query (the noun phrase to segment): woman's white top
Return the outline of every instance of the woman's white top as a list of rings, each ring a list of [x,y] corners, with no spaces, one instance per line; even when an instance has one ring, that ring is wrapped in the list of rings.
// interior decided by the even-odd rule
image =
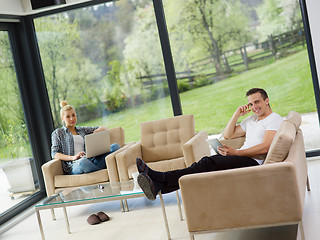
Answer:
[[[79,153],[80,152],[85,152],[85,146],[84,139],[79,135],[73,135],[74,141],[74,151],[75,155]]]

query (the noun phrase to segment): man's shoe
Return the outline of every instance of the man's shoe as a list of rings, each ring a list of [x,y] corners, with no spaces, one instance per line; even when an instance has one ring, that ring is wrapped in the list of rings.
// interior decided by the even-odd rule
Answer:
[[[139,172],[139,173],[143,173],[145,174],[154,181],[160,182],[164,182],[164,173],[162,172],[156,171],[148,167],[148,165],[140,158],[136,158],[136,162],[137,168]]]
[[[144,173],[140,173],[138,176],[137,180],[139,185],[149,200],[155,200],[156,198],[156,196],[163,186],[163,184],[159,182],[153,181],[148,175]]]
[[[148,174],[149,170],[149,168],[144,161],[140,158],[136,158],[136,162],[137,168],[139,173],[143,173]]]

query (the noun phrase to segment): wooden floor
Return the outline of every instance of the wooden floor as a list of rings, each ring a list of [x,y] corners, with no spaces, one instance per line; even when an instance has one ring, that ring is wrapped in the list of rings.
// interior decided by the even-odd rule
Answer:
[[[143,198],[128,200],[130,211],[125,213],[121,212],[119,202],[114,202],[102,203],[71,207],[67,208],[72,233],[68,234],[66,228],[62,210],[57,208],[56,212],[57,220],[52,222],[50,210],[44,210],[40,212],[42,217],[45,234],[47,240],[65,239],[76,240],[109,240],[163,240],[167,239],[160,202],[158,198],[153,202]],[[303,221],[306,240],[316,240],[320,239],[320,158],[308,159],[308,169],[311,188],[311,192],[306,193],[304,217]],[[196,240],[289,240],[300,239],[300,234],[296,225],[270,228],[206,234],[200,234],[195,237]],[[41,239],[36,217],[34,212],[31,215],[10,229],[0,235],[0,239],[7,240],[34,240]],[[172,239],[181,240],[189,239],[189,235],[187,229],[185,221],[180,222],[175,193],[163,195]],[[103,211],[111,217],[111,220],[97,225],[90,225],[85,221],[90,214],[99,212]]]

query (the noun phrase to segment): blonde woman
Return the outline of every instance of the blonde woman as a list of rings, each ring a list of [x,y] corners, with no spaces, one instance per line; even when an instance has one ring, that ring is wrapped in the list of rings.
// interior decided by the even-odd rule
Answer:
[[[94,157],[89,159],[85,158],[85,149],[84,136],[92,133],[106,130],[107,128],[102,126],[98,127],[82,127],[76,126],[77,121],[77,117],[76,112],[74,107],[70,105],[65,101],[60,102],[61,111],[60,109],[61,120],[63,121],[64,125],[62,128],[58,128],[53,132],[51,137],[52,141],[51,152],[52,158],[58,159],[62,160],[62,165],[64,173],[72,175],[92,172],[107,168],[106,167],[105,158],[108,154],[117,150],[120,148],[119,144],[115,143],[110,146],[110,152],[105,154]]]

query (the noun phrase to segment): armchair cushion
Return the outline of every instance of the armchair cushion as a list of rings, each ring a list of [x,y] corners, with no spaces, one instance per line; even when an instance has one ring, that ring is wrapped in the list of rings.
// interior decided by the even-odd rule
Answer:
[[[152,168],[159,171],[169,171],[184,168],[199,160],[204,156],[210,154],[209,147],[205,140],[208,135],[204,132],[195,133],[195,125],[193,115],[182,115],[165,119],[150,121],[141,123],[141,141],[138,142],[132,145],[117,155],[116,158],[120,181],[127,181],[130,179],[133,172],[137,172],[136,161],[137,157],[141,158]]]
[[[61,175],[65,174],[63,172],[61,160],[57,159],[54,159],[42,165],[42,170],[45,183],[46,191],[48,195],[49,196],[50,196],[55,193],[55,189],[54,184],[56,174],[57,175]]]
[[[136,158],[141,158],[141,145],[140,141],[131,145],[123,151],[120,153],[116,155],[116,162],[120,181],[127,181],[131,178],[131,174],[134,172],[138,172],[135,164],[136,162]]]
[[[201,131],[197,133],[196,133],[191,139],[182,146],[185,164],[185,168],[191,165],[195,162],[199,161],[202,157],[211,155],[210,148],[208,144],[206,142],[207,137],[208,139],[208,135],[205,131]]]
[[[116,151],[106,156],[105,160],[106,160],[108,174],[110,182],[119,182],[119,176],[117,164],[116,160],[116,156],[126,149],[130,146],[134,144],[134,142],[132,142],[127,144],[126,144]]]
[[[118,143],[120,146],[121,147],[125,145],[125,138],[124,129],[120,127],[118,127],[114,128],[108,129],[110,134],[110,142],[113,143]]]
[[[103,169],[101,170],[85,174],[73,175],[57,175],[56,174],[54,183],[56,188],[61,188],[79,186],[83,186],[98,183],[105,182],[109,180],[107,169]]]
[[[195,135],[195,126],[194,119],[193,115],[183,115],[175,117],[153,121],[149,121],[141,123],[141,142],[142,152],[143,158],[150,162],[181,157],[183,157],[183,154],[181,146],[185,143],[191,138]]]

